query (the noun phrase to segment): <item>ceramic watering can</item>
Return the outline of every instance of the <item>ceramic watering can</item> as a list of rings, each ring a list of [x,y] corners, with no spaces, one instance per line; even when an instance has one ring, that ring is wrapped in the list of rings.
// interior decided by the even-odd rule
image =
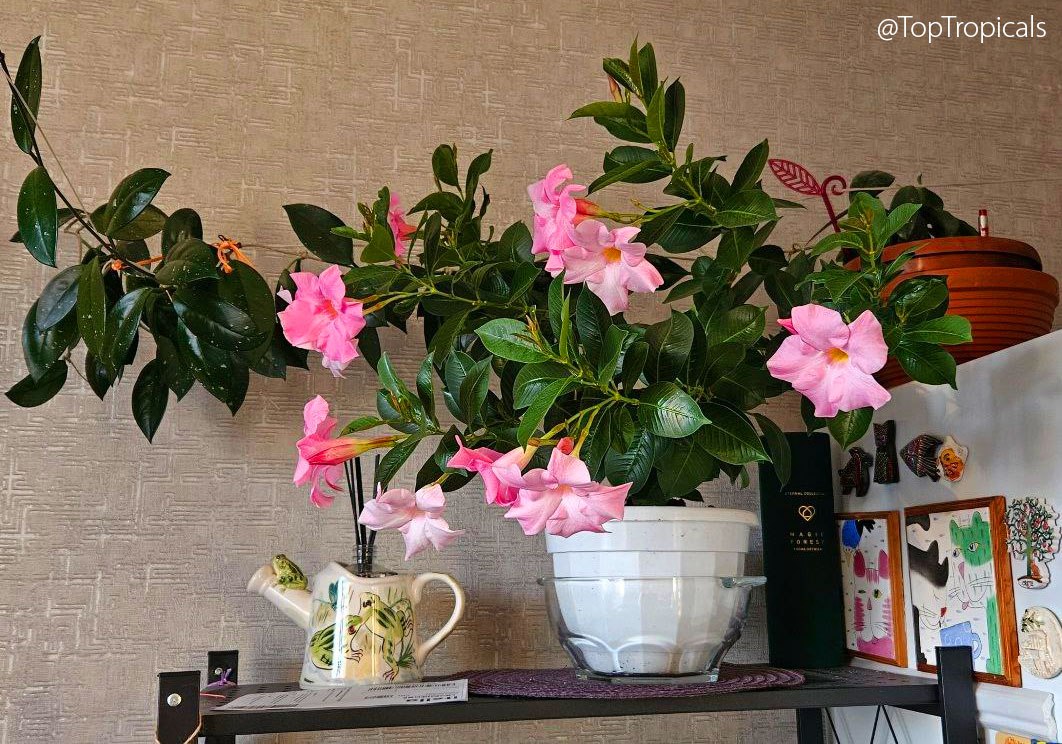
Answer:
[[[302,689],[420,681],[425,659],[439,643],[448,636],[462,616],[464,608],[464,594],[458,583],[449,575],[438,573],[408,574],[377,572],[364,576],[353,573],[344,565],[332,561],[313,578],[311,591],[305,574],[285,556],[280,555],[254,573],[248,584],[248,591],[260,594],[308,632],[300,683]],[[432,636],[423,642],[417,641],[416,612],[425,585],[433,581],[445,582],[454,593],[455,605],[449,620]]]

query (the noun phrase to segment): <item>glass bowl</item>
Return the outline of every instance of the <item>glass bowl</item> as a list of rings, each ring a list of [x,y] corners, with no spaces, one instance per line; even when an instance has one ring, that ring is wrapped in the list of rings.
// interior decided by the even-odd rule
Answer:
[[[672,677],[697,676],[716,682],[721,660],[739,638],[746,619],[751,590],[766,583],[765,577],[702,577],[635,578],[613,577],[539,579],[545,590],[549,617],[561,644],[579,668],[593,675],[608,677]]]

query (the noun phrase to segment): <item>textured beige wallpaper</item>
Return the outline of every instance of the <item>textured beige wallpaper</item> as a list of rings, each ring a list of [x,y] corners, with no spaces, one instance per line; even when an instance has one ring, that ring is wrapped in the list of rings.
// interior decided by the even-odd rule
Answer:
[[[1062,163],[1062,136],[1056,118],[1060,97],[1062,15],[1054,2],[877,3],[692,0],[627,2],[360,0],[304,2],[273,0],[6,0],[0,4],[0,45],[16,61],[28,39],[43,32],[45,75],[40,117],[87,202],[100,202],[123,175],[137,167],[160,166],[174,172],[158,204],[199,208],[209,233],[225,232],[249,243],[294,250],[281,204],[309,200],[353,219],[355,199],[369,199],[386,182],[410,201],[431,185],[427,159],[438,141],[454,141],[463,155],[493,146],[495,168],[487,179],[498,225],[528,214],[523,186],[559,161],[588,174],[610,142],[589,123],[564,121],[574,107],[606,92],[598,58],[624,51],[634,33],[654,42],[665,74],[682,75],[689,99],[685,133],[705,154],[742,152],[766,135],[774,154],[804,163],[819,175],[877,166],[930,184],[1058,177]],[[372,405],[370,376],[356,363],[343,381],[316,370],[282,383],[257,380],[236,419],[200,390],[172,409],[153,446],[146,445],[129,416],[129,384],[103,404],[77,383],[43,408],[22,411],[0,399],[0,742],[143,742],[151,739],[157,671],[203,667],[208,648],[240,648],[243,681],[296,678],[303,634],[243,587],[249,574],[275,551],[284,550],[309,568],[348,554],[349,511],[316,511],[289,483],[302,404],[320,392],[344,415],[363,413]],[[548,571],[541,539],[524,539],[515,525],[487,513],[473,487],[452,501],[452,522],[469,535],[445,555],[421,556],[411,568],[451,571],[469,590],[468,618],[432,658],[430,670],[565,663],[548,629],[535,577]],[[789,714],[747,714],[485,725],[359,734],[359,740],[406,742],[492,741],[683,742],[793,741]],[[1056,276],[1062,268],[1056,230],[1062,193],[1057,182],[941,190],[967,219],[989,206],[994,232],[1032,241]],[[976,20],[1034,15],[1047,21],[1047,40],[877,40],[873,28],[885,16],[935,17],[950,10]],[[51,273],[6,241],[0,285],[0,384],[5,388],[24,375],[19,336],[23,315]],[[5,236],[14,231],[16,193],[30,162],[16,150],[5,127],[0,139],[0,226]],[[419,328],[406,340],[391,334],[385,341],[403,374],[412,377],[420,354]],[[760,660],[766,655],[760,600],[734,660]],[[787,218],[776,234],[787,242],[804,239],[823,216],[814,206],[807,215]],[[717,486],[713,501],[755,509],[756,493]],[[261,742],[340,742],[351,738],[337,734],[258,737]],[[255,260],[274,275],[285,257],[259,250]],[[401,565],[397,541],[384,539],[384,562]]]

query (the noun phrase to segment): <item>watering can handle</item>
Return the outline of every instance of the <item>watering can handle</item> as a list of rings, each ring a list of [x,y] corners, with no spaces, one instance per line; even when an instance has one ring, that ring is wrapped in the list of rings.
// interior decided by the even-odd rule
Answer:
[[[424,586],[431,581],[439,581],[448,585],[454,594],[455,602],[453,612],[445,624],[433,635],[419,646],[415,653],[415,662],[418,668],[422,666],[426,658],[452,631],[461,618],[464,611],[465,597],[463,590],[453,577],[440,573],[425,573],[417,576],[412,582],[411,593],[414,603],[419,603]]]

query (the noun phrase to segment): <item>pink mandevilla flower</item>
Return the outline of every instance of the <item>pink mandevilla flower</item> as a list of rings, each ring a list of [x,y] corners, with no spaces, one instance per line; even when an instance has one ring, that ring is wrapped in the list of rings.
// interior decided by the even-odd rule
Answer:
[[[555,276],[564,269],[564,252],[575,245],[569,234],[570,229],[591,215],[599,212],[597,205],[584,199],[573,197],[573,192],[584,190],[584,186],[565,183],[573,177],[568,165],[560,164],[551,169],[545,178],[530,185],[527,190],[534,208],[532,254],[549,254],[545,269]]]
[[[518,463],[495,464],[494,471],[502,482],[518,489],[517,500],[504,517],[518,520],[526,535],[538,534],[544,530],[551,534],[567,537],[582,531],[603,532],[603,524],[609,521],[623,518],[624,506],[631,484],[608,486],[592,481],[587,466],[579,459],[554,447],[547,468],[533,469],[521,475]]]
[[[285,337],[295,347],[316,351],[322,353],[322,364],[338,377],[350,362],[357,357],[357,336],[365,325],[362,303],[346,297],[344,284],[339,266],[331,265],[318,276],[310,272],[297,272],[290,275],[297,288],[293,297],[287,289],[280,290],[277,295],[290,304],[277,314]]]
[[[334,493],[326,492],[325,487],[338,492],[343,476],[342,463],[373,449],[393,446],[404,438],[400,435],[390,435],[372,438],[346,437],[333,437],[332,433],[338,421],[329,415],[329,403],[319,394],[304,405],[304,436],[295,444],[299,454],[293,480],[296,485],[311,483],[311,500],[314,505],[322,508],[330,506],[334,499]]]
[[[645,258],[647,247],[641,243],[631,242],[640,230],[636,227],[626,226],[610,230],[602,223],[596,220],[588,219],[573,227],[569,233],[576,247],[566,250],[562,258],[565,272],[564,283],[569,284],[585,282],[588,288],[602,300],[611,315],[628,309],[630,292],[651,293],[664,283],[659,271]]]
[[[304,437],[296,444],[299,454],[293,480],[296,485],[311,483],[311,500],[314,505],[322,508],[331,505],[334,496],[324,490],[322,486],[326,485],[333,490],[338,490],[343,469],[338,465],[312,465],[303,454],[304,448],[309,452],[311,444],[330,440],[332,431],[337,423],[336,419],[329,416],[329,405],[323,397],[319,395],[306,403],[304,407]]]
[[[815,415],[822,418],[832,418],[842,411],[851,411],[868,406],[877,409],[890,400],[891,395],[871,376],[885,365],[888,351],[879,321],[870,310],[864,311],[852,324],[846,324],[838,311],[821,306],[810,304],[793,308],[790,319],[778,322],[793,335],[786,338],[766,365],[773,377],[789,382],[815,405]]]
[[[445,497],[440,485],[432,484],[420,489],[414,493],[406,489],[394,489],[384,492],[379,492],[375,498],[366,503],[359,518],[359,522],[375,530],[398,529],[403,536],[406,547],[405,560],[424,550],[430,545],[441,551],[463,533],[463,530],[452,530],[442,516],[445,505]]]
[[[457,441],[459,447],[458,452],[446,463],[449,468],[458,468],[477,473],[481,476],[484,484],[485,498],[486,503],[507,506],[511,505],[516,499],[517,489],[502,483],[493,471],[493,466],[504,454],[489,447],[467,448],[458,436]]]
[[[387,219],[394,237],[396,257],[402,261],[408,246],[408,240],[412,234],[416,232],[416,226],[407,223],[404,218],[405,214],[401,208],[399,196],[390,194],[390,206]]]

